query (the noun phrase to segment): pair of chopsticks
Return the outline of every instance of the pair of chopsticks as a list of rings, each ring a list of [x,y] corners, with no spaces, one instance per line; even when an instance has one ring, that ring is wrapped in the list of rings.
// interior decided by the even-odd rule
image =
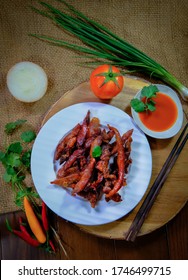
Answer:
[[[184,135],[188,127],[188,123],[187,123],[184,128],[176,142],[161,170],[154,182],[150,190],[141,206],[134,219],[129,229],[125,234],[125,240],[130,241],[135,241],[136,238],[138,233],[142,226],[156,198],[166,179],[169,173],[174,165],[184,146],[188,138],[188,133],[187,133],[184,138]]]

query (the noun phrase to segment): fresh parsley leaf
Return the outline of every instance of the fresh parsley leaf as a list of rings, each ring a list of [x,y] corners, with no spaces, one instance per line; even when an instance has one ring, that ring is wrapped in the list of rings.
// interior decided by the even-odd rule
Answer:
[[[22,154],[21,153],[23,149],[22,146],[20,142],[15,142],[11,144],[10,144],[8,148],[8,151],[13,152],[18,154]]]
[[[147,99],[150,98],[155,97],[157,92],[159,91],[157,87],[158,86],[153,85],[150,85],[148,86],[143,87],[142,91],[141,89],[141,98],[146,97]]]
[[[23,198],[26,194],[26,192],[23,188],[23,190],[19,190],[16,194],[15,200],[15,204],[19,207],[21,207],[23,203]]]
[[[27,187],[26,190],[26,195],[32,195],[33,197],[37,197],[38,199],[39,196],[37,192],[36,194],[35,190],[34,192],[32,187]]]
[[[27,187],[23,189],[18,191],[16,194],[15,202],[17,206],[20,206],[18,207],[22,206],[23,202],[23,198],[24,196],[28,196],[28,195],[33,197],[35,198],[39,198],[39,196],[35,191],[34,192],[32,187],[31,187]]]
[[[34,131],[29,131],[31,130],[27,131],[26,131],[21,134],[21,138],[23,141],[28,143],[32,141],[36,138],[36,135]]]
[[[14,133],[13,132],[16,128],[20,126],[27,121],[25,120],[16,120],[18,121],[7,123],[5,126],[5,132],[8,134]]]
[[[0,161],[4,167],[5,171],[2,177],[5,183],[11,183],[12,189],[16,195],[15,202],[17,206],[23,206],[23,198],[26,194],[34,199],[39,198],[39,195],[34,191],[32,187],[27,187],[25,182],[23,182],[28,172],[30,167],[31,155],[31,149],[25,151],[25,146],[30,142],[35,139],[36,135],[33,131],[28,130],[22,133],[21,136],[22,141],[16,142],[12,142],[6,147],[5,151],[0,151]],[[5,134],[11,134],[20,126],[26,122],[26,120],[16,120],[18,121],[7,123],[5,126]]]
[[[7,166],[6,171],[9,175],[16,175],[17,173],[13,167],[9,166]]]
[[[152,103],[154,102],[151,102],[147,103],[147,109],[152,112],[155,111],[156,107],[155,109],[155,104]]]
[[[156,93],[159,91],[157,87],[158,86],[152,85],[148,85],[150,86],[144,86],[141,91],[140,98],[142,99],[135,98],[131,100],[130,104],[133,109],[137,112],[142,112],[147,111],[147,110],[152,112],[155,111],[155,102],[152,98],[156,97]]]
[[[23,166],[27,166],[25,167],[30,168],[31,153],[31,150],[24,152],[21,159],[23,164],[25,165]]]
[[[19,190],[16,195],[16,199],[20,199],[24,197],[25,195],[26,197],[26,190]]]
[[[9,183],[11,180],[12,179],[12,175],[8,174],[7,171],[3,174],[3,180],[7,183]]]
[[[141,112],[145,111],[145,107],[146,107],[144,103],[145,102],[143,102],[137,98],[133,99],[132,99],[130,103],[131,107],[137,112]]]
[[[11,152],[10,154],[6,155],[6,164],[12,167],[19,167],[21,164],[20,156],[18,154]]]
[[[99,157],[100,157],[101,153],[102,155],[102,150],[100,146],[95,146],[92,151],[92,155],[94,158]]]
[[[23,198],[17,198],[16,196],[15,200],[15,204],[19,207],[22,207],[23,203]]]
[[[13,184],[19,181],[19,177],[17,176],[17,172],[15,171],[13,167],[9,166],[7,166],[6,171],[3,176],[4,181],[7,183],[12,182]]]

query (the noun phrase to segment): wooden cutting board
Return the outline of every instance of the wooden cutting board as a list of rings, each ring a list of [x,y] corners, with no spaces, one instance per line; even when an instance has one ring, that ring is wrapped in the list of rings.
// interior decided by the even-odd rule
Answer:
[[[169,221],[180,211],[187,201],[188,197],[188,174],[187,170],[188,162],[188,146],[187,144],[177,161],[155,202],[151,210],[140,231],[139,235],[144,235],[149,233],[164,225]],[[60,110],[73,104],[85,102],[101,102],[115,106],[127,113],[131,116],[130,101],[138,91],[144,86],[148,84],[148,82],[140,78],[132,76],[126,76],[124,79],[125,83],[123,91],[121,93],[111,100],[103,101],[94,96],[90,89],[89,82],[85,82],[64,94],[48,111],[43,120],[42,125],[51,117]],[[114,222],[105,225],[95,226],[87,226],[77,225],[80,229],[92,234],[102,237],[117,239],[124,239],[124,236],[140,207],[145,195],[144,197],[134,210],[129,214],[122,218]],[[163,140],[159,139],[155,139],[148,137],[148,139],[152,152],[152,159],[153,163],[152,170],[152,175],[148,191],[151,186],[170,152],[180,132],[172,138]],[[184,104],[184,109],[187,113],[187,104]],[[184,125],[187,121],[185,115],[184,117]]]

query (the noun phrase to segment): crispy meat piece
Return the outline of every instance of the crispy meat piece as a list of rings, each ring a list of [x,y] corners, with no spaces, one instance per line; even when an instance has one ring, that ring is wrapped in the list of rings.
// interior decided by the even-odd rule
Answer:
[[[109,126],[109,129],[114,131],[115,133],[116,140],[117,144],[118,153],[117,157],[118,173],[118,178],[112,190],[107,194],[106,193],[106,198],[111,198],[114,194],[118,192],[118,190],[122,187],[124,180],[125,161],[125,157],[123,143],[120,135],[118,130],[116,128]]]
[[[87,165],[87,159],[85,155],[84,154],[82,155],[77,159],[77,163],[80,171],[83,171]]]
[[[125,161],[125,174],[129,173],[128,172],[128,169],[131,163],[132,163],[132,159],[130,157],[131,150],[132,136],[133,130],[134,129],[130,130],[122,136],[122,140],[124,141],[124,145]]]
[[[86,186],[84,189],[85,193],[86,192],[92,189],[94,191],[96,191],[99,186],[103,180],[103,174],[99,172],[98,171],[97,178],[97,179],[93,181],[90,181]]]
[[[100,120],[98,118],[94,117],[93,117],[90,122],[88,127],[87,138],[89,138],[93,136],[95,136],[95,137],[101,133],[100,122]]]
[[[109,131],[107,132],[104,128],[101,133],[102,137],[104,143],[109,143],[112,139],[115,133],[113,132],[115,131]]]
[[[103,187],[103,193],[107,194],[108,193],[110,192],[113,186],[112,181],[110,180],[105,180],[105,183]]]
[[[76,183],[80,180],[81,174],[77,172],[61,178],[58,178],[51,182],[51,184],[55,184],[63,187],[69,187],[72,183]]]
[[[84,147],[85,149],[89,149],[91,146],[91,144],[95,138],[95,136],[94,136],[87,138],[85,142]]]
[[[107,202],[110,200],[112,200],[116,202],[118,202],[122,201],[121,195],[119,193],[115,193],[111,198],[105,198]]]
[[[85,140],[87,134],[89,122],[90,122],[90,111],[88,111],[86,117],[85,117],[81,126],[81,128],[77,136],[77,142],[78,146],[82,146]]]
[[[91,205],[92,208],[95,208],[96,204],[99,199],[101,195],[101,191],[100,186],[103,180],[103,175],[99,172],[98,171],[97,179],[95,181],[91,182],[89,182],[82,192],[79,193],[79,195],[83,197],[89,201]]]
[[[76,173],[78,173],[80,170],[78,165],[74,166],[73,166],[69,168],[64,171],[64,176],[66,176]]]
[[[132,137],[133,129],[129,130],[125,133],[122,135],[122,140],[124,144],[128,139],[130,139]]]
[[[78,157],[82,155],[84,152],[84,150],[82,149],[79,149],[75,150],[71,156],[69,158],[60,168],[57,173],[57,177],[59,178],[64,176],[65,171],[72,166],[75,161],[76,161]]]
[[[68,141],[72,141],[72,137],[73,138],[78,135],[78,134],[80,130],[81,126],[82,125],[78,124],[71,130],[71,132],[62,139],[57,146],[55,153],[55,157],[54,155],[55,160],[58,160],[61,156],[62,151],[66,148],[67,144],[67,143],[71,143]]]
[[[104,193],[106,201],[112,200],[118,202],[122,201],[119,192],[120,188],[126,185],[126,179],[124,175],[128,173],[128,169],[132,161],[130,157],[133,130],[132,129],[128,131],[121,137],[118,130],[116,128],[109,126],[109,130],[101,127],[99,119],[94,117],[90,121],[90,111],[88,111],[82,123],[83,124],[77,124],[59,143],[56,149],[54,158],[60,165],[56,175],[56,179],[50,183],[72,189],[72,195],[78,195],[85,198],[91,205],[94,208]],[[102,149],[102,153],[100,157],[94,158],[92,154],[93,150],[96,146],[100,146]],[[115,135],[115,141],[112,140]]]
[[[105,145],[102,150],[102,153],[100,157],[100,160],[97,162],[96,167],[103,175],[105,179],[109,174],[109,162],[111,155],[110,149],[110,145]]]
[[[130,130],[129,130],[125,133],[123,135],[121,138],[122,138],[122,140],[124,147],[126,147],[126,143],[130,142],[129,143],[130,145],[132,141],[132,137],[133,129],[132,129]],[[111,155],[113,155],[117,153],[118,149],[117,142],[115,142],[112,144],[113,148],[111,152]],[[128,148],[128,143],[127,145],[127,150]],[[129,146],[130,148],[132,147],[130,146]]]
[[[75,194],[80,192],[84,189],[92,175],[93,169],[95,165],[95,160],[96,162],[95,158],[91,158],[89,163],[85,169],[82,173],[80,180],[75,186],[75,188],[73,190],[72,194],[75,195]]]
[[[74,137],[70,139],[69,139],[67,143],[65,148],[62,151],[59,159],[60,163],[61,164],[67,160],[71,154],[72,149],[75,145],[77,139],[78,138]]]
[[[84,198],[88,201],[90,202],[92,208],[95,208],[97,201],[99,200],[100,194],[99,192],[91,190],[87,191],[89,192],[83,192],[85,191],[80,192],[79,195],[80,196]]]

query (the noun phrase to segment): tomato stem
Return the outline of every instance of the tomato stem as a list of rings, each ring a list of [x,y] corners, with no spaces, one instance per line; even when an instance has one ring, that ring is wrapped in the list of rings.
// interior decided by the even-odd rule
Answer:
[[[113,66],[109,65],[109,70],[106,72],[101,73],[97,74],[96,73],[96,77],[101,76],[105,78],[105,79],[101,85],[100,87],[101,87],[110,81],[114,82],[117,87],[120,88],[119,84],[116,78],[120,76],[122,76],[122,74],[120,73],[113,72],[112,67]]]

